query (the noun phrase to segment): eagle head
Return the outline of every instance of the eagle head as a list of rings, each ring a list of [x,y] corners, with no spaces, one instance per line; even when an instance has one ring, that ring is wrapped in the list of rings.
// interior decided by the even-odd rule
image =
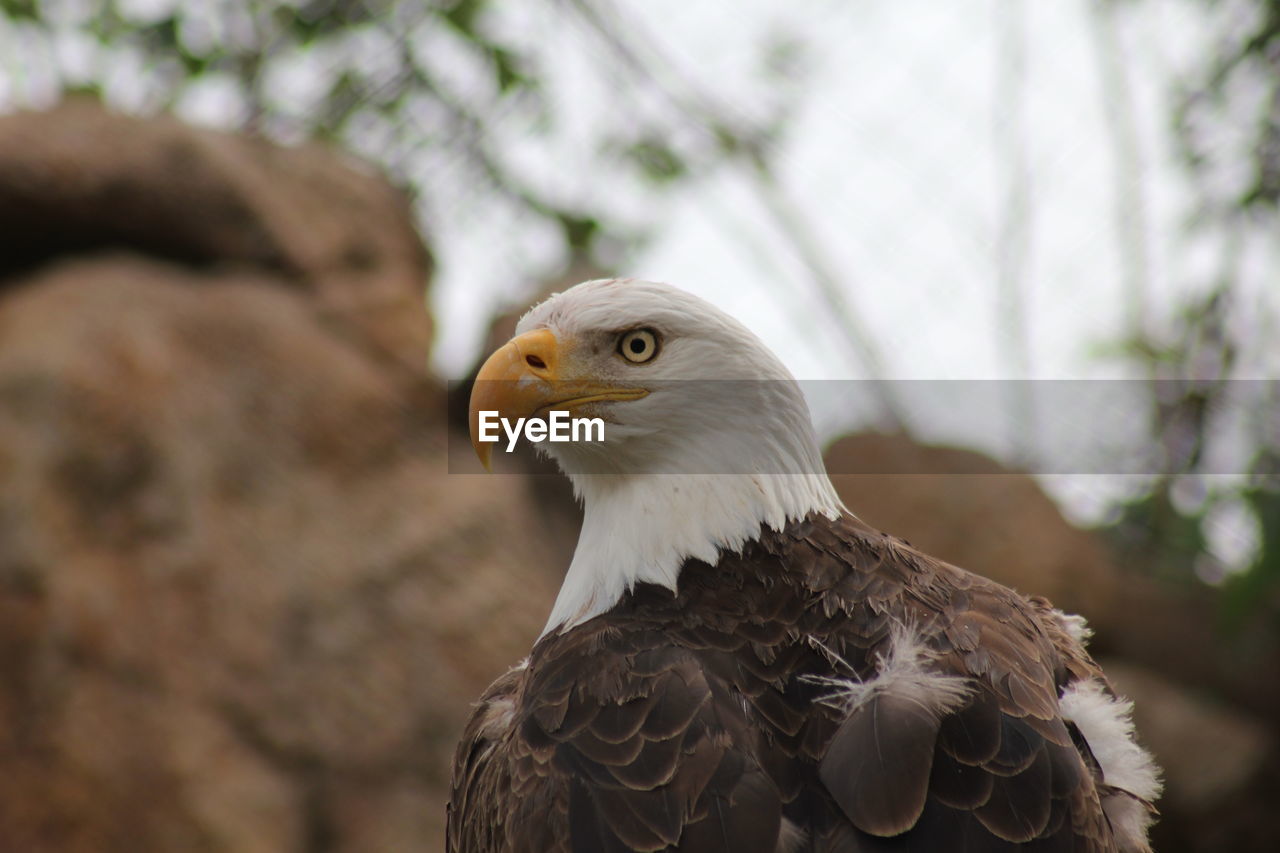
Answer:
[[[508,421],[565,411],[573,418],[599,418],[603,423],[603,441],[540,442],[538,449],[556,460],[584,504],[584,524],[574,562],[552,619],[570,623],[610,602],[639,580],[674,586],[680,563],[691,557],[714,560],[720,548],[736,548],[759,535],[762,524],[775,528],[815,511],[833,517],[843,510],[827,477],[801,387],[783,364],[747,327],[706,301],[670,285],[627,279],[588,281],[544,300],[520,320],[515,337],[490,356],[480,370],[471,396],[470,417],[473,445],[487,467],[495,445],[481,440],[481,413],[495,413]],[[582,600],[560,607],[576,582]]]

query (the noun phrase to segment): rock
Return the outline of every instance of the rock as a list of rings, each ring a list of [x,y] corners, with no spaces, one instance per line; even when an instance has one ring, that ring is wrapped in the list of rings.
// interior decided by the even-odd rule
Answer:
[[[1251,716],[1209,700],[1150,669],[1108,657],[1101,661],[1118,693],[1134,701],[1134,720],[1142,741],[1152,752],[1164,772],[1165,792],[1159,806],[1164,817],[1153,828],[1154,849],[1164,851],[1186,850],[1207,853],[1223,850],[1274,850],[1280,847],[1280,831],[1273,814],[1280,787],[1276,733]]]
[[[342,329],[415,370],[420,370],[430,343],[430,322],[422,306],[431,261],[415,232],[406,199],[382,179],[316,144],[285,149],[257,139],[190,127],[170,118],[139,119],[110,113],[94,102],[78,98],[46,113],[0,116],[0,233],[5,234],[5,249],[0,255],[0,280],[58,257],[115,247],[202,267],[232,267],[272,274],[283,285],[313,292],[316,308]]]
[[[1166,778],[1165,803],[1167,808],[1213,813],[1227,800],[1237,798],[1259,772],[1275,746],[1274,737],[1264,726],[1246,715],[1198,697],[1151,670],[1109,657],[1101,662],[1118,693],[1136,701],[1135,722],[1144,742],[1157,757]]]
[[[527,653],[548,612],[558,579],[542,522],[522,491],[494,479],[448,473],[445,390],[422,373],[429,330],[421,300],[427,262],[395,193],[315,151],[286,151],[175,125],[109,117],[80,105],[48,115],[0,118],[0,221],[30,237],[65,215],[67,228],[0,260],[0,704],[0,849],[29,852],[440,850],[450,759],[472,702],[491,679]],[[378,262],[350,265],[336,247],[363,234]],[[157,161],[170,149],[186,151],[185,170]]]
[[[904,539],[928,553],[1031,595],[1044,595],[1061,608],[1084,615],[1093,623],[1110,624],[1118,577],[1108,555],[1093,535],[1071,525],[1033,479],[972,450],[920,444],[905,436],[869,433],[840,438],[824,454],[836,488],[850,510],[872,526]]]

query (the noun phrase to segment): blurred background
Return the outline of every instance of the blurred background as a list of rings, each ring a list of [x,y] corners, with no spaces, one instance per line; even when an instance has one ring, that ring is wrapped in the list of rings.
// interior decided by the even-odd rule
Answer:
[[[474,697],[527,650],[542,626],[576,536],[577,511],[564,484],[531,458],[525,476],[476,477],[450,468],[445,449],[465,431],[459,384],[533,300],[585,278],[619,274],[670,281],[720,304],[755,329],[806,383],[841,495],[859,516],[935,554],[1086,615],[1097,631],[1092,649],[1137,707],[1138,729],[1168,774],[1155,848],[1162,851],[1280,850],[1280,427],[1275,380],[1280,372],[1280,4],[1277,0],[985,0],[776,3],[591,0],[0,0],[0,851],[428,851],[441,849],[449,759]],[[1039,437],[1063,430],[1086,437],[1095,461],[1065,465]],[[1053,388],[1122,388],[1123,419]],[[914,404],[982,381],[992,406]]]

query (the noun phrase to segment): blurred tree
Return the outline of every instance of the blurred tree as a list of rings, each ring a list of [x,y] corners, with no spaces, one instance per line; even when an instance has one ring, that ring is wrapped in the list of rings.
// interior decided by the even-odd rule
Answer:
[[[1162,471],[1144,495],[1123,506],[1110,535],[1130,561],[1153,575],[1176,581],[1202,580],[1223,585],[1221,624],[1231,634],[1257,619],[1280,631],[1280,471],[1280,430],[1269,416],[1278,405],[1274,380],[1260,379],[1274,362],[1274,347],[1257,306],[1243,291],[1241,261],[1246,240],[1275,242],[1280,231],[1280,0],[1241,0],[1207,4],[1216,28],[1210,42],[1216,46],[1196,77],[1179,82],[1172,128],[1181,158],[1192,178],[1197,200],[1190,225],[1194,231],[1216,233],[1222,260],[1199,296],[1175,307],[1164,323],[1136,327],[1124,349],[1151,377],[1152,423]],[[1213,552],[1214,528],[1226,524],[1237,540],[1253,529],[1255,542],[1230,565]],[[1215,477],[1211,459],[1228,444],[1227,455],[1243,456],[1247,467],[1240,477]],[[1114,0],[1102,0],[1102,6],[1120,5]],[[1246,423],[1232,421],[1245,411]]]
[[[1175,125],[1183,157],[1212,199],[1211,213],[1223,216],[1248,215],[1275,217],[1280,199],[1280,0],[1238,0],[1228,3],[1213,3],[1219,24],[1216,55],[1212,57],[1202,78],[1187,85],[1181,94]],[[1248,163],[1248,169],[1238,169],[1239,163]]]

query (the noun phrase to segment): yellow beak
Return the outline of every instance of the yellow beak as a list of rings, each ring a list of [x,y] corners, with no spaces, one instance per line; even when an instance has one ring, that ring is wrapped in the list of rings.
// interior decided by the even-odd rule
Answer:
[[[550,330],[538,329],[515,337],[492,354],[481,367],[471,393],[469,411],[469,423],[473,447],[485,469],[490,471],[493,442],[480,439],[480,412],[495,412],[500,419],[511,419],[538,416],[553,410],[565,410],[572,413],[575,407],[599,401],[635,400],[648,395],[646,389],[618,387],[581,374],[574,362],[574,348],[571,342],[561,343]]]

